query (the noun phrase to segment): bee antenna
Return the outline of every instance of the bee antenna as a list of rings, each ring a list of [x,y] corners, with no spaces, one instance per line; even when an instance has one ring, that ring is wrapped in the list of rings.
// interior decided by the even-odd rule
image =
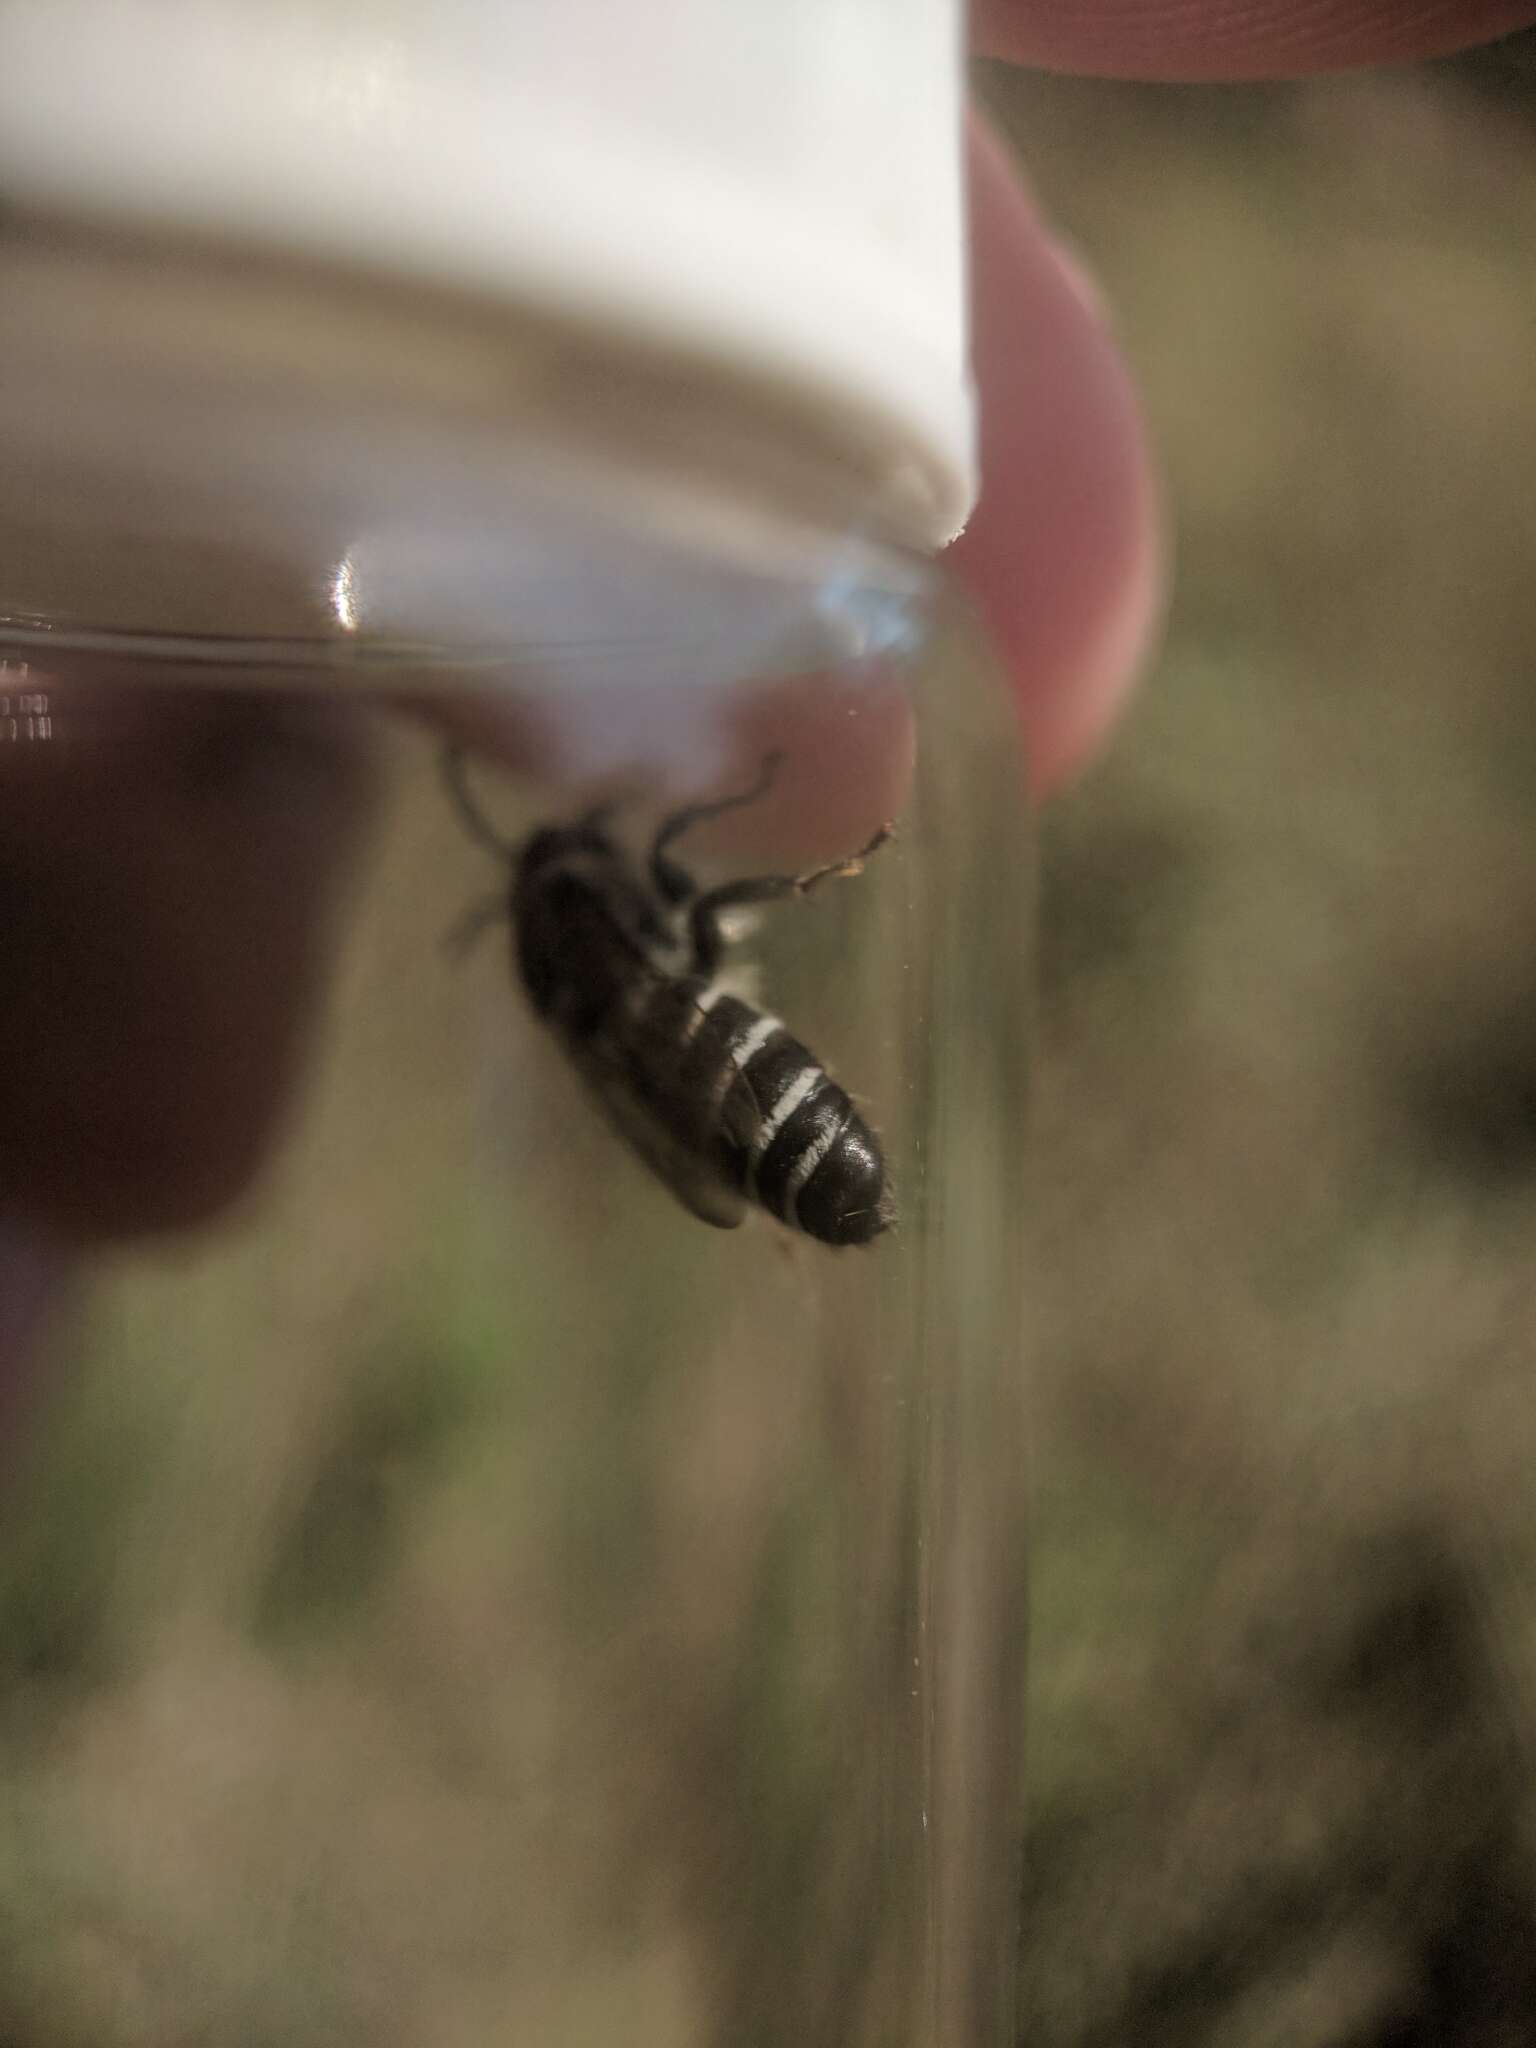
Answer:
[[[760,801],[772,788],[785,757],[782,749],[772,749],[764,755],[755,779],[749,787],[722,798],[683,807],[663,821],[653,843],[652,858],[656,862],[675,841],[696,826]]]

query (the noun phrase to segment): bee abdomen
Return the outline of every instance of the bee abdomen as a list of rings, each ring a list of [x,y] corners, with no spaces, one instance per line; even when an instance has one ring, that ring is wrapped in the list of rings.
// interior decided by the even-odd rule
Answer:
[[[711,1158],[723,1182],[813,1238],[835,1245],[867,1243],[891,1224],[892,1214],[880,1147],[841,1088],[778,1019],[706,983],[668,980],[650,990],[643,1003],[644,1037],[655,1050],[655,1066],[637,1081],[659,1111],[680,1120],[677,1131]]]
[[[735,998],[717,996],[694,1043],[698,1057],[719,1062],[710,1078],[719,1119],[718,1136],[731,1182],[782,1221],[822,1241],[837,1245],[869,1242],[893,1221],[880,1147],[842,1089],[826,1073],[812,1053],[777,1021]]]
[[[803,1066],[763,1125],[754,1148],[751,1191],[771,1213],[816,1239],[833,1245],[866,1244],[888,1227],[893,1217],[879,1145],[841,1087],[827,1075],[804,1048],[796,1046]]]

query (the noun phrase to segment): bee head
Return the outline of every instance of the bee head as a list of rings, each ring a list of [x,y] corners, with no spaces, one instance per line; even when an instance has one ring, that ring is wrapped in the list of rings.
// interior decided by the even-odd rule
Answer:
[[[584,854],[611,860],[616,857],[616,848],[609,836],[595,825],[585,822],[565,826],[547,826],[535,830],[526,842],[521,855],[520,865],[524,875],[529,876],[569,861],[574,856]]]

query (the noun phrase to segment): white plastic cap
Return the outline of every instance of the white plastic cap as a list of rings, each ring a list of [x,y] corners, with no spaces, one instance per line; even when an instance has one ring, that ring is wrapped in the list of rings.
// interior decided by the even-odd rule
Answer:
[[[815,413],[857,423],[916,546],[941,546],[962,524],[972,496],[971,413],[965,358],[960,166],[961,42],[956,0],[659,0],[645,7],[594,0],[120,0],[0,0],[0,195],[11,207],[187,230],[550,310],[763,381]]]

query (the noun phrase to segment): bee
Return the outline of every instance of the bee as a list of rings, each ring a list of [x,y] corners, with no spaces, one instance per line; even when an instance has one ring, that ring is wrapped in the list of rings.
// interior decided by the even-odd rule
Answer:
[[[845,1091],[779,1019],[723,986],[727,915],[748,906],[806,894],[827,879],[853,876],[893,832],[887,823],[856,854],[800,874],[748,877],[703,890],[671,850],[692,828],[761,800],[774,782],[781,756],[768,755],[753,786],[728,797],[677,809],[661,821],[642,864],[611,835],[611,802],[513,844],[495,831],[469,792],[463,751],[449,747],[443,765],[451,798],[470,835],[510,866],[509,899],[494,906],[497,919],[510,911],[514,968],[535,1014],[555,1033],[574,1068],[617,1131],[688,1211],[714,1227],[735,1228],[752,1202],[788,1226],[831,1246],[867,1244],[894,1221],[893,1197],[879,1143]],[[470,932],[488,920],[475,912]]]

